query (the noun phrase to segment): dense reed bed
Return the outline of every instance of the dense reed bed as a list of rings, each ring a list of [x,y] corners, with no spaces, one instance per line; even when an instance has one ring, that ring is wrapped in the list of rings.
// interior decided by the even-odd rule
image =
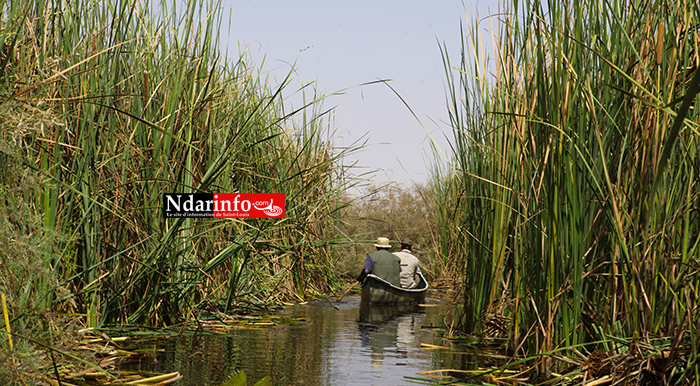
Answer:
[[[344,153],[333,148],[330,112],[322,109],[323,97],[305,91],[308,104],[293,112],[285,111],[283,103],[292,85],[291,68],[287,79],[268,79],[260,64],[249,64],[245,50],[233,61],[218,47],[222,22],[216,1],[179,2],[90,0],[80,1],[42,0],[1,2],[0,49],[0,160],[2,239],[0,290],[6,294],[15,326],[49,309],[87,318],[87,325],[122,324],[172,325],[198,316],[201,310],[226,312],[325,293],[335,278],[332,250],[338,197],[348,180],[340,164]],[[162,193],[209,192],[286,193],[286,219],[247,220],[165,219],[161,213]]]
[[[696,1],[514,1],[501,13],[464,29],[462,53],[457,60],[444,51],[455,140],[454,172],[435,174],[436,192],[446,203],[438,213],[443,254],[465,274],[465,297],[461,330],[468,332],[482,332],[497,325],[496,334],[507,339],[510,353],[529,358],[527,370],[509,380],[543,380],[582,385],[594,378],[612,383],[691,385],[698,381],[700,340],[698,335],[700,276],[700,208],[698,83],[700,79],[700,7]],[[489,20],[495,31],[492,56],[482,32]]]

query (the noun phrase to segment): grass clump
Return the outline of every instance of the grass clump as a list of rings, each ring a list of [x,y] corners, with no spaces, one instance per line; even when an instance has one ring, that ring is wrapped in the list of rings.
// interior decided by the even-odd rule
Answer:
[[[482,332],[492,318],[508,317],[501,333],[512,353],[531,357],[529,381],[556,379],[563,383],[584,383],[594,377],[610,376],[611,383],[621,379],[646,384],[694,384],[697,380],[697,334],[700,242],[697,103],[700,57],[697,50],[700,8],[693,2],[582,2],[558,1],[511,1],[494,21],[494,62],[485,52],[486,42],[477,26],[466,30],[461,58],[456,65],[445,50],[444,56],[450,97],[450,111],[455,137],[454,172],[437,175],[436,192],[447,204],[439,220],[443,253],[454,256],[465,279],[462,331]],[[611,371],[579,372],[557,379],[572,361],[597,363],[592,353],[602,351]]]
[[[8,319],[13,337],[8,336],[4,318],[2,322],[0,345],[0,380],[3,384],[20,385],[26,380],[21,374],[42,364],[42,356],[34,352],[34,346],[22,337],[29,336],[41,342],[53,342],[52,335],[59,330],[47,311],[51,309],[57,312],[65,311],[63,299],[70,292],[60,284],[55,259],[61,244],[66,242],[67,237],[60,232],[46,227],[41,216],[36,211],[36,202],[26,197],[24,193],[42,189],[46,182],[39,173],[26,165],[26,154],[21,151],[28,138],[37,131],[50,130],[55,124],[55,118],[51,112],[36,106],[27,106],[23,109],[10,103],[12,107],[0,108],[0,289],[6,308],[0,310]]]
[[[175,5],[165,2],[76,1],[3,1],[0,29],[0,160],[2,271],[1,290],[11,298],[13,322],[31,324],[28,314],[55,310],[80,316],[87,327],[130,324],[160,326],[184,323],[204,309],[228,312],[238,309],[262,307],[283,300],[315,297],[334,285],[335,214],[345,179],[336,167],[344,153],[335,150],[327,111],[322,108],[323,97],[315,94],[306,106],[288,115],[283,108],[284,92],[292,82],[291,72],[274,86],[259,66],[249,64],[245,52],[230,61],[218,49],[221,16],[217,2],[191,2]],[[286,194],[286,218],[282,220],[243,220],[165,219],[160,212],[163,193],[274,192]]]

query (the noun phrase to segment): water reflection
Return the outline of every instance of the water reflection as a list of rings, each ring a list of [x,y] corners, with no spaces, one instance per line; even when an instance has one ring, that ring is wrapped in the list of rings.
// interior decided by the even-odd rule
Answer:
[[[361,302],[358,323],[358,327],[363,348],[370,348],[372,352],[371,358],[382,361],[385,351],[395,351],[397,357],[407,357],[408,348],[415,344],[415,336],[416,322],[424,317],[424,309],[418,305],[407,305],[373,306]]]
[[[434,307],[382,307],[361,305],[358,297],[349,297],[345,302],[332,305],[322,302],[296,307],[288,311],[295,317],[304,317],[309,322],[305,325],[255,329],[234,329],[225,335],[197,335],[180,338],[165,338],[151,342],[147,349],[157,358],[157,363],[131,364],[127,368],[162,372],[179,371],[185,378],[178,385],[219,385],[235,370],[245,370],[250,384],[269,375],[275,385],[393,385],[410,383],[405,377],[436,368],[442,364],[438,352],[420,349],[420,343],[443,344],[433,328],[423,328],[437,325],[441,313],[444,313],[444,303]],[[428,299],[432,304],[438,301]]]

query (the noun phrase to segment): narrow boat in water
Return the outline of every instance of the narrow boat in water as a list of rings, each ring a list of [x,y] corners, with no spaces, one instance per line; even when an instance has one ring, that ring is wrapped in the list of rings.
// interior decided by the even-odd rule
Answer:
[[[419,303],[424,302],[429,285],[421,273],[418,273],[420,281],[417,287],[413,289],[406,289],[395,286],[378,276],[372,274],[368,274],[362,285],[361,299],[362,303],[375,304],[396,304]]]

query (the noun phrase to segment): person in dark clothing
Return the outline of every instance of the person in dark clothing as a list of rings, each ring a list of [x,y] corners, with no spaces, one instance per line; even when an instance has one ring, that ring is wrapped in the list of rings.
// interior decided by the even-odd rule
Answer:
[[[380,277],[393,285],[400,287],[400,276],[401,266],[400,268],[401,259],[387,250],[392,248],[388,238],[383,237],[379,237],[375,246],[377,251],[368,254],[365,260],[365,265],[361,273],[356,280],[359,282],[363,282],[366,276],[370,273]]]

